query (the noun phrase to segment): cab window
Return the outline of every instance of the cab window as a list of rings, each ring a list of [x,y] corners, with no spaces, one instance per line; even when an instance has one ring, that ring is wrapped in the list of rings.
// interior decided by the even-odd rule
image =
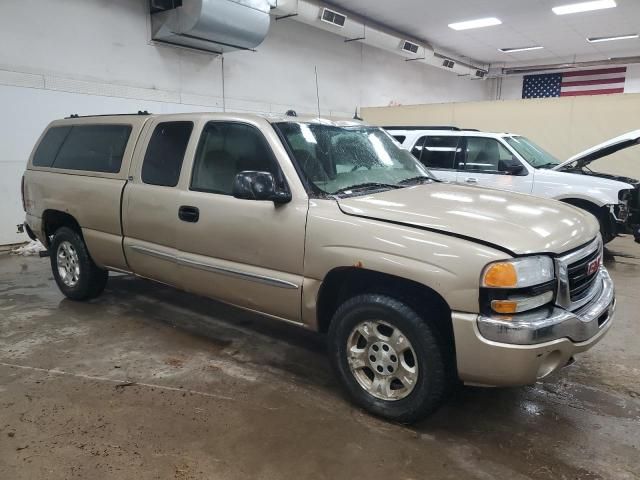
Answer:
[[[516,167],[521,167],[520,163],[511,153],[508,149],[497,140],[493,138],[475,137],[467,137],[466,143],[464,163],[460,167],[461,170],[485,173],[509,173]]]
[[[417,141],[411,153],[423,164],[430,169],[456,169],[456,160],[459,153],[459,148],[461,137],[457,136],[424,136]]]
[[[186,150],[193,128],[193,122],[177,121],[175,122],[164,122],[157,125],[149,142],[144,159],[141,176],[144,183],[153,185],[175,187],[178,182]]]
[[[191,190],[228,195],[232,194],[234,181],[237,174],[243,171],[259,171],[272,173],[277,183],[279,173],[274,155],[261,132],[256,128],[247,124],[227,122],[210,122],[204,128],[200,139],[192,173]]]

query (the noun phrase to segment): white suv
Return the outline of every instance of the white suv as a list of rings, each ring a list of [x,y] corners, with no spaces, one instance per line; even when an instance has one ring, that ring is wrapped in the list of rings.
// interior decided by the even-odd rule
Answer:
[[[472,130],[462,130],[455,127],[386,127],[387,131],[440,179],[445,181],[515,191],[560,200],[588,211],[598,218],[605,243],[611,240],[618,234],[628,230],[630,200],[636,208],[638,186],[626,182],[638,182],[631,179],[620,181],[601,177],[587,170],[579,172],[569,166],[567,162],[563,163],[525,137],[507,133],[491,133]],[[593,148],[586,152],[589,161],[600,156],[595,155]],[[581,155],[572,158],[570,163],[574,165]],[[606,142],[609,150],[612,142]]]

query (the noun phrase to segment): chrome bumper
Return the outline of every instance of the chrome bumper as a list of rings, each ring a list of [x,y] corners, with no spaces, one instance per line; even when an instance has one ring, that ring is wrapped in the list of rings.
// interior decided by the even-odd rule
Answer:
[[[574,342],[583,342],[593,337],[607,325],[613,316],[615,309],[615,293],[613,283],[606,269],[601,267],[595,284],[593,288],[597,290],[590,302],[573,311],[554,306],[534,312],[514,315],[510,317],[500,316],[493,317],[479,316],[477,322],[479,332],[485,339],[502,343],[520,345],[532,345],[551,341],[563,338],[567,338]]]

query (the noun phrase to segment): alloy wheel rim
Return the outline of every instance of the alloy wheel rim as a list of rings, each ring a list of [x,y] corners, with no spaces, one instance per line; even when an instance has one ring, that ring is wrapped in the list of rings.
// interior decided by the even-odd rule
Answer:
[[[71,243],[67,241],[63,241],[58,247],[57,252],[57,266],[59,277],[64,284],[69,287],[74,287],[78,283],[80,276],[80,269],[78,255],[76,250]]]
[[[395,401],[407,397],[413,390],[418,380],[418,366],[417,357],[413,348],[407,337],[400,329],[380,320],[368,320],[360,323],[353,329],[347,341],[347,359],[350,370],[359,385],[368,393],[378,399],[389,401]]]

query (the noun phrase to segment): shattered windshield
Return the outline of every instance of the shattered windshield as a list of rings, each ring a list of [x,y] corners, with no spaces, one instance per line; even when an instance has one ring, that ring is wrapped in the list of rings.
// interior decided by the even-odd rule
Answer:
[[[534,168],[553,168],[561,163],[559,160],[527,138],[520,136],[514,136],[512,137],[504,137],[504,140]]]
[[[318,123],[284,122],[275,124],[284,137],[297,163],[309,182],[322,192],[329,194],[349,194],[356,190],[401,188],[407,185],[433,181],[430,172],[407,151],[403,149],[387,134],[379,128],[358,125],[346,127]]]

